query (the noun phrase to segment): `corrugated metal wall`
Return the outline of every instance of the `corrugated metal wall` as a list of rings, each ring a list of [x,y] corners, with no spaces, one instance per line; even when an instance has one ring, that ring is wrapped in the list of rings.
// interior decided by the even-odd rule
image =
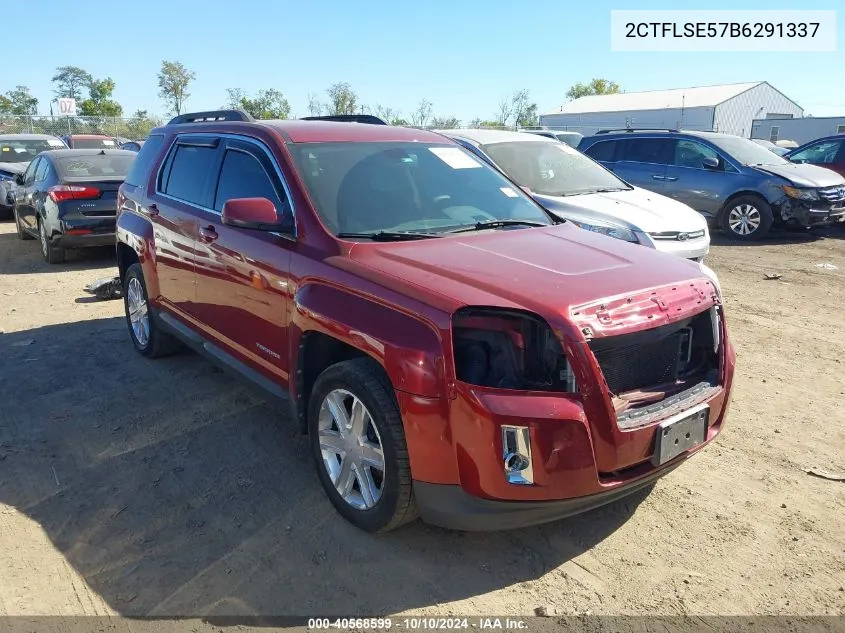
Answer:
[[[840,133],[840,126],[845,133],[845,116],[837,117],[813,118],[815,117],[787,119],[770,119],[753,122],[752,133],[752,138],[770,140],[772,135],[772,127],[778,128],[776,132],[777,136],[776,140],[792,140],[800,145],[819,138]]]
[[[793,102],[766,83],[763,83],[717,106],[714,122],[714,131],[727,133],[749,138],[752,130],[752,120],[764,118],[768,112],[799,117],[803,116],[803,110]]]
[[[576,131],[588,136],[602,129],[618,128],[623,129],[628,127],[641,128],[660,128],[702,130],[711,130],[713,107],[698,107],[696,108],[592,113],[584,114],[546,114],[540,116],[540,126]]]

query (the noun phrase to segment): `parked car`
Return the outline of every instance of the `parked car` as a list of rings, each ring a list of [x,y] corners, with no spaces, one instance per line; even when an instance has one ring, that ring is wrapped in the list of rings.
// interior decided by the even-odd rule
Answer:
[[[770,141],[763,139],[750,139],[759,145],[768,149],[778,155],[783,156],[791,150],[781,147]]]
[[[785,158],[794,163],[814,165],[832,170],[845,177],[845,134],[839,134],[818,139],[792,150],[785,154]]]
[[[106,135],[84,134],[75,134],[71,135],[66,135],[61,137],[68,147],[72,149],[118,149],[118,144],[114,138]]]
[[[773,225],[803,228],[838,222],[845,218],[845,178],[829,170],[811,165],[794,164],[748,139],[721,133],[688,131],[627,130],[602,133],[583,139],[579,148],[631,183],[674,198],[690,206],[714,221],[734,240],[754,240],[765,236]]]
[[[120,149],[122,149],[136,152],[140,151],[141,147],[143,147],[145,140],[139,140],[137,141],[127,141],[120,145]]]
[[[736,356],[728,339],[719,290],[696,264],[590,232],[554,218],[504,175],[444,136],[415,128],[325,121],[256,121],[242,112],[182,115],[152,131],[119,191],[117,253],[130,338],[137,351],[148,358],[168,355],[184,343],[286,403],[308,438],[320,482],[338,513],[367,532],[391,530],[416,518],[456,530],[503,529],[549,521],[610,502],[649,485],[713,439],[724,426]],[[193,267],[194,244],[206,247],[221,266]]]
[[[630,185],[599,164],[569,146],[542,136],[505,131],[477,129],[456,129],[439,131],[501,170],[511,179],[530,192],[547,210],[576,223],[583,228],[689,259],[701,262],[709,251],[710,239],[707,222],[700,214],[683,204],[664,196]]]
[[[44,259],[50,264],[63,263],[66,249],[110,245],[115,243],[115,220],[117,208],[117,191],[137,154],[122,150],[63,149],[42,152],[30,164],[25,173],[17,176],[19,187],[15,198],[14,217],[19,238],[24,240],[39,238]]]
[[[42,134],[1,134],[0,139],[0,219],[4,220],[12,218],[14,203],[14,196],[16,185],[16,175],[23,174],[29,164],[40,152],[51,149],[67,147],[63,141],[53,136]]]
[[[523,129],[519,132],[534,134],[557,140],[571,146],[572,147],[577,148],[584,135],[580,133],[571,131],[562,131],[543,129]]]

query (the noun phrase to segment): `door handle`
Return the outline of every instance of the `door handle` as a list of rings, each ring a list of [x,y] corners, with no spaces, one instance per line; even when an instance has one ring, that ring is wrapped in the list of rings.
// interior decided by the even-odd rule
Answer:
[[[668,176],[664,176],[663,179],[665,181],[676,181],[679,179],[676,177]]]
[[[214,226],[210,225],[206,227],[201,227],[199,230],[199,235],[202,241],[207,242],[212,242],[218,238],[218,234],[217,234]]]
[[[661,181],[666,180],[666,177],[662,175],[656,175],[656,174],[651,176],[652,178],[652,179]]]

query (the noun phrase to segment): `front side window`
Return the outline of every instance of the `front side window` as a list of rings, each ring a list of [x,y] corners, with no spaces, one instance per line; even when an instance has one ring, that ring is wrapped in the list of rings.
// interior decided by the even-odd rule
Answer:
[[[826,141],[814,144],[792,155],[790,159],[794,162],[806,162],[816,164],[832,164],[836,162],[842,142],[836,141]]]
[[[631,188],[613,174],[590,159],[566,145],[558,142],[540,142],[521,141],[490,144],[483,146],[484,151],[504,170],[506,174],[521,186],[526,187],[536,194],[555,196],[563,196],[611,190],[623,190]]]
[[[183,201],[202,206],[206,205],[206,197],[207,185],[217,153],[217,148],[208,146],[200,145],[176,144],[169,172],[163,185],[163,193]]]
[[[676,166],[703,169],[705,168],[703,162],[705,158],[714,159],[722,163],[717,152],[713,149],[701,143],[686,139],[682,139],[677,142],[675,149],[674,164]]]
[[[225,202],[231,199],[260,197],[268,199],[273,202],[279,212],[283,212],[283,205],[270,178],[260,162],[256,157],[244,151],[229,149],[225,153],[216,190],[214,209],[220,212]]]
[[[333,142],[300,144],[292,147],[298,170],[306,184],[309,195],[326,225],[335,233],[414,232],[435,234],[497,220],[522,221],[546,225],[553,223],[542,208],[490,166],[458,146],[407,142]]]
[[[29,164],[25,173],[24,178],[24,184],[27,185],[34,183],[36,171],[43,160],[42,158],[38,158]]]
[[[41,182],[45,180],[47,176],[49,169],[49,161],[43,158],[39,160],[39,163],[35,175],[35,182]]]

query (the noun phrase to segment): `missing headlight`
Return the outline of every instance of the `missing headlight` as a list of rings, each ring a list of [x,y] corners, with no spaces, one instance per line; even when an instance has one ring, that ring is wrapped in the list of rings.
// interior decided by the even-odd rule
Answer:
[[[453,340],[456,374],[458,379],[469,384],[506,389],[569,392],[578,391],[575,378],[558,339],[546,322],[535,316],[515,311],[478,308],[460,310],[453,318]]]

